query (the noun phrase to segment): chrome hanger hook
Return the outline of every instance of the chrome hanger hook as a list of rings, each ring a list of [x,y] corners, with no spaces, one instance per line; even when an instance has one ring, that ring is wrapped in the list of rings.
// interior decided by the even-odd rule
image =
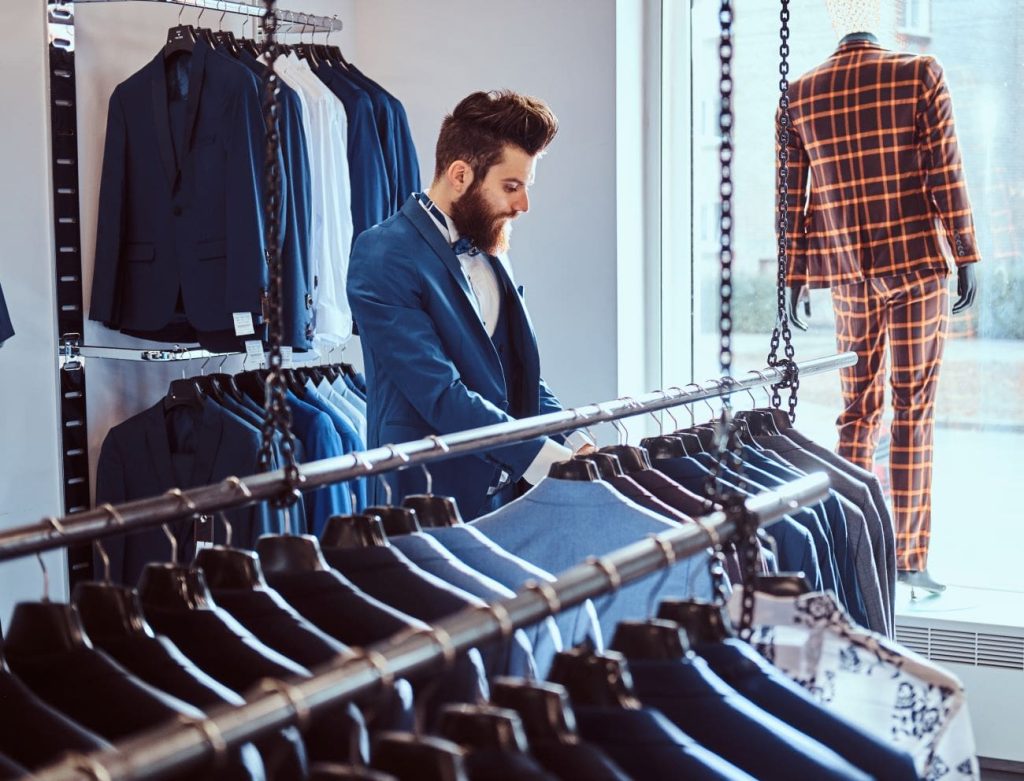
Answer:
[[[658,415],[653,409],[648,414],[653,418],[658,426],[658,436],[664,436],[664,429],[663,418]],[[659,392],[664,400],[668,400],[670,398],[670,394],[664,390],[660,390]]]
[[[711,415],[711,420],[715,420],[716,415],[715,411],[708,398],[701,399],[709,408]],[[707,390],[703,386],[697,383],[688,383],[685,387],[694,387],[699,392]],[[691,419],[691,425],[695,425],[695,417],[691,401],[691,405],[689,408]]]
[[[770,404],[771,399],[771,395],[768,390],[771,383],[764,372],[760,370],[751,370],[747,373],[757,375],[760,380],[764,383],[760,388],[766,393],[766,402]],[[754,401],[755,407],[757,403],[756,399],[751,391],[749,389],[748,392]]]
[[[170,560],[172,564],[177,565],[178,563],[178,542],[167,524],[163,524],[161,528],[170,543],[171,549],[171,555]]]
[[[625,428],[618,419],[613,418],[609,421],[616,430],[617,434],[617,444],[621,446],[625,445],[627,443],[628,433]]]

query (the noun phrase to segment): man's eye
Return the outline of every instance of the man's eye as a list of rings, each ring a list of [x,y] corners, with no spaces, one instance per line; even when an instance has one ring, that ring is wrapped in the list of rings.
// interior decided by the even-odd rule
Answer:
[[[517,185],[506,185],[505,190],[506,188],[506,192],[510,193],[514,193],[515,192],[519,189]]]

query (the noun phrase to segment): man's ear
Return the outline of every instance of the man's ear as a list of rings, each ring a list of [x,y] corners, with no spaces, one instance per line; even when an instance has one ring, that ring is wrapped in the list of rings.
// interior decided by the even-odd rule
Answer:
[[[472,168],[467,162],[460,160],[455,160],[448,168],[446,172],[446,178],[450,186],[455,193],[460,196],[466,192],[472,184],[474,180],[474,173]]]

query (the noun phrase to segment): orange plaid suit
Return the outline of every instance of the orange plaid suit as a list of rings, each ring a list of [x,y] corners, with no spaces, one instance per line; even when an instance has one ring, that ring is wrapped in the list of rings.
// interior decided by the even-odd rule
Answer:
[[[934,403],[948,319],[947,263],[942,244],[953,249],[957,265],[980,260],[954,125],[952,105],[941,67],[933,57],[887,51],[866,34],[845,37],[831,58],[790,84],[789,200],[789,284],[832,289],[839,351],[857,351],[858,365],[841,371],[844,409],[838,420],[840,455],[871,470],[882,412],[887,342],[891,355],[894,416],[890,467],[899,569],[922,570],[926,566],[931,520],[931,486]]]

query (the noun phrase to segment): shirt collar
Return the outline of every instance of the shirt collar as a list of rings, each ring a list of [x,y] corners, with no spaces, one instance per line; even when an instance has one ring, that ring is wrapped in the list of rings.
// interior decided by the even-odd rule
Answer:
[[[880,42],[877,36],[869,32],[853,32],[843,37],[839,43],[839,48],[851,45],[868,43],[879,46]]]
[[[424,193],[416,193],[415,196],[420,205],[431,218],[435,225],[446,239],[449,244],[453,244],[459,240],[460,235],[452,219],[442,210]]]

